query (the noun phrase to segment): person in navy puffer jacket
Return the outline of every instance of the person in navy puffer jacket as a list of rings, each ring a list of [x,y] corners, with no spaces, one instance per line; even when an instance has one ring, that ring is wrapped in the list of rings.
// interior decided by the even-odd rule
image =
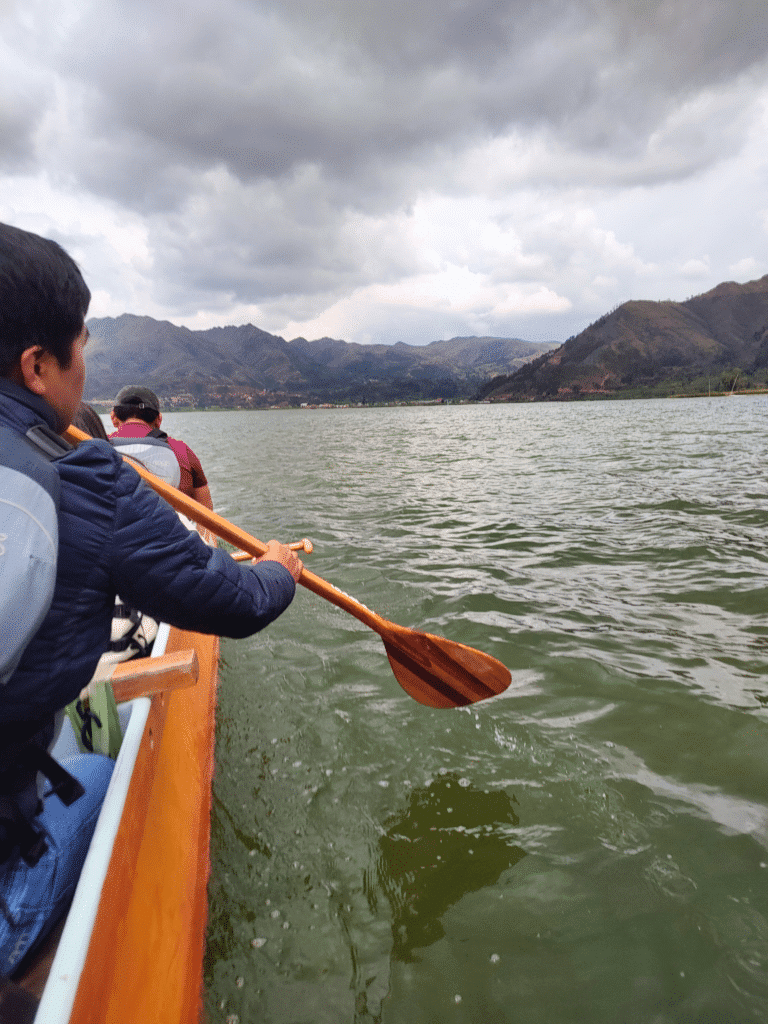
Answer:
[[[24,768],[30,748],[45,750],[53,739],[56,714],[80,694],[108,643],[116,594],[152,617],[184,629],[241,638],[261,630],[281,614],[292,601],[303,565],[289,548],[271,540],[264,558],[253,564],[236,563],[224,551],[208,547],[104,440],[83,443],[54,461],[60,479],[59,538],[56,582],[51,607],[6,685],[0,688],[0,859],[0,977],[7,977],[64,913],[72,896],[114,764],[98,755],[83,755],[64,766],[86,791],[68,808],[55,797],[37,798],[37,769]],[[82,348],[88,340],[85,319],[91,295],[73,259],[55,242],[0,223],[0,422],[21,435],[38,423],[60,434],[67,428],[81,400],[85,374]],[[14,840],[12,818],[20,813],[43,840],[44,851],[32,865]]]

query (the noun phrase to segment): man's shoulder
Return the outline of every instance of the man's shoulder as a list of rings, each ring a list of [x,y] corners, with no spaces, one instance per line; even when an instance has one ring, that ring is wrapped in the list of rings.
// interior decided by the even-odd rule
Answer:
[[[112,445],[106,440],[94,438],[81,442],[69,452],[64,455],[61,460],[75,465],[94,465],[105,463],[116,465],[123,460]]]
[[[175,451],[179,454],[183,454],[188,459],[199,462],[199,460],[192,448],[185,441],[169,436],[168,437],[168,442]]]
[[[116,487],[129,470],[129,477],[136,477],[135,471],[130,469],[116,450],[109,442],[99,439],[92,439],[81,443],[75,448],[57,461],[57,468],[63,484],[70,483],[86,489],[96,491]]]

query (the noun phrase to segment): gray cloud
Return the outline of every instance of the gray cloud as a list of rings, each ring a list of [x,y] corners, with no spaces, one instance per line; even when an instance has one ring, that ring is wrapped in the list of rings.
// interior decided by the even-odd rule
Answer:
[[[0,107],[0,175],[7,175],[0,216],[25,216],[19,175],[37,176],[83,211],[62,221],[61,205],[43,198],[26,215],[39,221],[43,207],[54,234],[75,238],[75,247],[102,269],[106,302],[140,302],[171,317],[262,315],[266,329],[314,320],[329,312],[366,295],[371,312],[359,335],[401,337],[396,318],[420,337],[433,329],[487,324],[489,332],[545,321],[559,324],[570,307],[573,324],[613,303],[621,289],[657,287],[680,266],[708,266],[717,283],[717,255],[666,242],[626,211],[649,189],[666,205],[665,190],[681,186],[678,233],[700,182],[750,150],[765,101],[768,14],[763,0],[730,5],[714,0],[454,0],[438,7],[423,0],[329,0],[142,2],[37,1],[24,6],[0,5],[0,83],[9,101]],[[464,293],[440,299],[436,274],[452,280],[463,271]],[[759,235],[732,263],[757,257]],[[533,295],[551,296],[551,309],[536,313]],[[709,211],[717,238],[724,206]],[[124,235],[119,246],[107,240],[117,223]],[[740,200],[753,204],[757,186]],[[348,320],[360,324],[362,306]]]
[[[55,59],[61,73],[80,82],[86,92],[81,116],[96,148],[83,147],[80,171],[88,185],[104,192],[140,177],[150,194],[155,183],[168,203],[165,177],[174,165],[201,171],[222,163],[243,181],[284,176],[303,164],[319,164],[328,177],[351,183],[353,200],[364,206],[375,168],[422,157],[435,145],[460,146],[473,139],[517,129],[551,128],[574,149],[635,154],[675,107],[698,92],[743,74],[765,59],[765,10],[762,4],[679,3],[499,3],[480,0],[448,4],[439,17],[430,3],[339,3],[327,5],[288,3],[257,5],[229,0],[218,5],[126,4],[117,9],[93,7],[61,42]],[[119,197],[142,207],[141,192],[129,189]],[[117,165],[131,154],[123,176]],[[73,64],[70,47],[77,44],[78,60]]]

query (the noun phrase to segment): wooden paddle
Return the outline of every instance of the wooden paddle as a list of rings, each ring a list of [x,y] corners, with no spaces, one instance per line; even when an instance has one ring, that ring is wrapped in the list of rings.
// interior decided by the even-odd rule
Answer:
[[[491,656],[459,643],[392,623],[304,567],[299,582],[305,587],[358,619],[382,638],[394,675],[403,689],[418,702],[428,707],[445,708],[465,706],[500,694],[510,685],[511,674],[503,664]],[[225,541],[256,557],[265,554],[266,545],[148,471],[134,460],[129,460],[141,477],[174,508]],[[90,439],[83,431],[70,425],[64,436],[72,443]]]

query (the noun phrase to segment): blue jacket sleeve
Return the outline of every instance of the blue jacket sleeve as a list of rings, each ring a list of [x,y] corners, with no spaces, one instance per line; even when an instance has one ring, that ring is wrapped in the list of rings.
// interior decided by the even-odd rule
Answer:
[[[294,580],[286,568],[275,561],[242,566],[222,550],[209,548],[195,531],[188,530],[170,507],[144,483],[131,467],[124,464],[118,470],[111,562],[111,571],[114,587],[124,601],[157,619],[183,629],[240,638],[261,630],[280,615],[292,601],[295,591]]]

